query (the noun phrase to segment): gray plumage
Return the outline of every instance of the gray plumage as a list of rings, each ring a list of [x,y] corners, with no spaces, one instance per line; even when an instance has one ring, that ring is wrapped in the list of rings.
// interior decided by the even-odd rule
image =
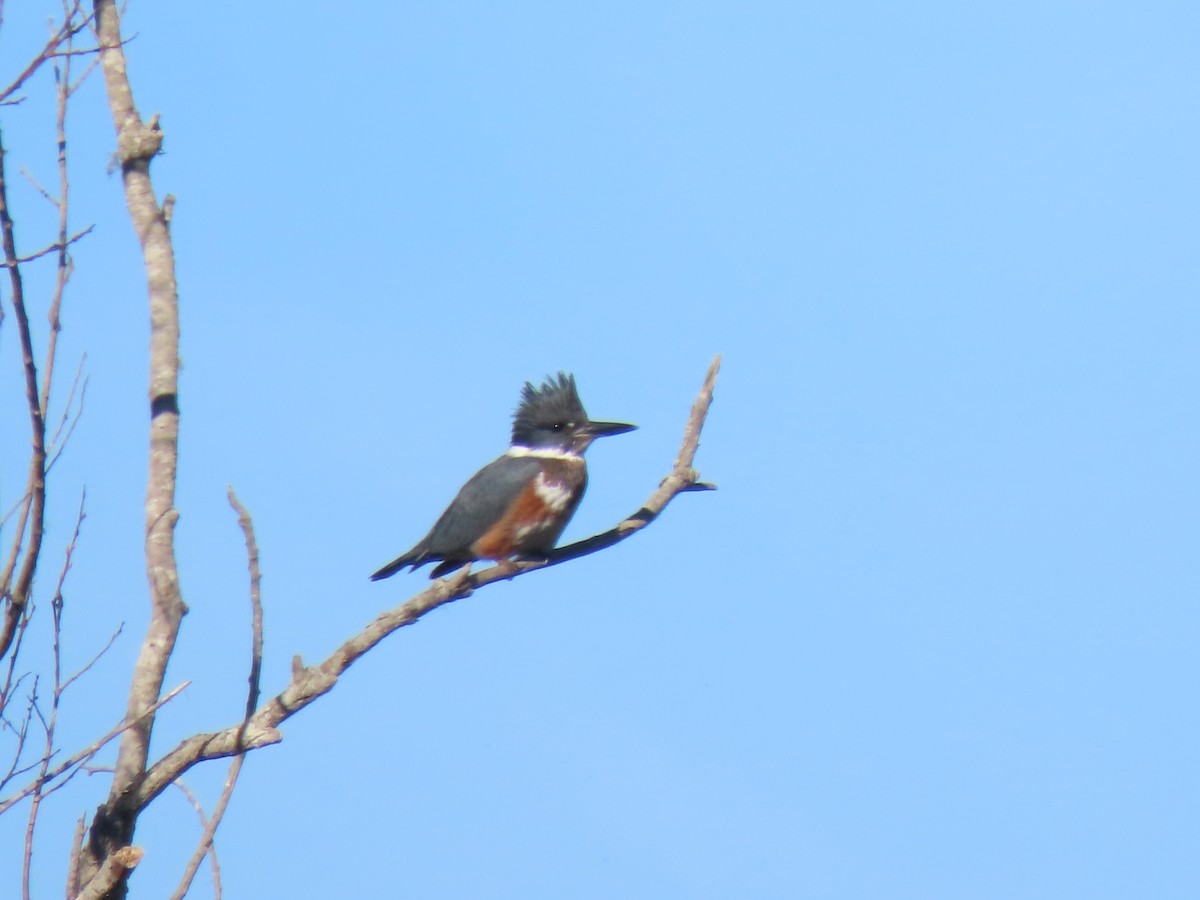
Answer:
[[[477,559],[544,554],[553,548],[579,504],[588,483],[583,454],[597,437],[628,432],[637,426],[589,420],[578,395],[573,375],[561,372],[536,387],[527,381],[513,418],[511,451],[480,470],[464,485],[427,535],[411,550],[375,572],[371,580],[384,579],[410,565],[414,569],[432,561],[438,563],[430,575],[434,579]],[[522,499],[525,490],[534,489]],[[532,485],[541,473],[542,480]]]
[[[490,524],[500,519],[526,486],[540,471],[539,461],[533,457],[515,458],[502,456],[479,471],[462,487],[449,507],[444,511],[428,534],[411,550],[374,573],[371,580],[383,579],[410,565],[415,569],[429,562],[440,561],[429,577],[436,578],[473,560],[469,548]]]

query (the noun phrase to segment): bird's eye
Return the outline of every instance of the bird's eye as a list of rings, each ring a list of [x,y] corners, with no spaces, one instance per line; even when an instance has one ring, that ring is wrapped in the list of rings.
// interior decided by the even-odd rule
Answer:
[[[553,431],[561,431],[565,427],[564,423],[556,422],[551,426]]]

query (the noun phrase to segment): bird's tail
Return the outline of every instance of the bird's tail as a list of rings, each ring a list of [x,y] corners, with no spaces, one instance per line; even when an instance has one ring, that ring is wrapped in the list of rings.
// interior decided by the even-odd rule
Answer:
[[[370,576],[371,581],[377,581],[390,577],[408,566],[415,568],[425,562],[423,548],[418,547],[384,566]]]

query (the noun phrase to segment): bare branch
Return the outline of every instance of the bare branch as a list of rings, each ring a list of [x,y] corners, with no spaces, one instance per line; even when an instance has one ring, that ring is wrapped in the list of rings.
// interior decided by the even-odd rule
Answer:
[[[263,636],[263,620],[260,589],[261,577],[258,548],[250,515],[238,499],[230,485],[227,492],[230,504],[237,514],[246,544],[250,579],[250,598],[252,613],[252,657],[249,678],[249,687],[244,722],[248,722],[257,707],[260,690]],[[206,854],[211,856],[214,873],[215,896],[220,897],[220,880],[213,842],[216,831],[227,808],[245,760],[245,750],[235,756],[231,764],[220,796],[210,819],[204,824],[200,841],[188,863],[171,900],[181,900],[187,893],[198,869]]]
[[[37,680],[35,676],[33,688],[27,700],[26,709],[19,726],[13,730],[17,733],[17,740],[12,763],[8,770],[0,781],[0,788],[14,778],[36,767],[37,763],[23,768],[18,768],[22,759],[30,725],[32,721],[35,707],[37,691]],[[22,679],[18,679],[18,685]]]
[[[39,717],[42,721],[44,733],[44,747],[39,776],[36,781],[26,825],[22,871],[22,900],[30,900],[30,880],[35,828],[47,784],[45,777],[53,751],[53,744],[57,721],[58,697],[57,684],[53,697],[50,717],[48,721],[38,712]],[[58,671],[60,620],[56,614],[54,630],[54,644],[56,679]]]
[[[75,0],[64,16],[62,23],[52,34],[40,52],[35,56],[21,73],[6,87],[0,91],[0,103],[8,100],[40,67],[57,54],[59,46],[89,25],[91,14],[81,19],[76,17],[81,13],[82,0]]]
[[[68,396],[60,425],[48,446],[49,457],[46,467],[48,475],[64,452],[84,412],[86,393],[89,380],[85,378],[79,392],[78,402],[72,414],[71,406],[75,390],[74,383]],[[66,432],[59,443],[63,424],[66,424]],[[78,380],[78,370],[75,378]]]
[[[69,93],[74,94],[100,64],[100,58],[98,55],[89,60],[83,72],[75,82],[69,86]],[[98,47],[94,49],[98,53],[101,48]]]
[[[45,425],[39,398],[38,376],[33,353],[33,345],[25,303],[23,284],[16,253],[13,221],[7,201],[7,185],[4,172],[4,146],[0,140],[0,240],[10,276],[11,299],[21,348],[26,396],[31,421],[32,443],[26,491],[30,498],[5,569],[0,575],[0,598],[8,600],[0,627],[0,658],[8,652],[19,620],[25,608],[39,557],[44,530],[45,486]],[[12,579],[17,557],[17,549],[24,537],[26,521],[29,526],[29,536],[22,565],[14,583]]]
[[[12,601],[9,588],[21,549],[24,545],[31,509],[32,492],[27,484],[22,497],[0,523],[6,522],[18,509],[20,513],[11,541],[11,545],[3,569],[0,569],[0,605],[4,605],[3,617],[0,621],[0,659],[7,650],[13,639],[13,629],[17,627],[17,622],[25,612],[25,602],[16,605]]]
[[[214,889],[214,900],[220,900],[222,893],[220,868],[213,838],[217,826],[222,816],[245,757],[244,753],[236,756],[229,772],[219,803],[211,820],[206,816],[199,801],[180,779],[173,783],[185,794],[196,811],[201,824],[202,836],[196,851],[190,859],[180,882],[169,900],[182,900],[186,895],[197,870],[206,855],[210,858]]]
[[[4,163],[4,148],[0,143],[0,240],[12,290],[12,303],[17,325],[32,432],[30,461],[21,521],[0,580],[0,595],[8,602],[0,629],[0,657],[12,647],[5,694],[11,678],[31,612],[30,594],[43,543],[46,493],[46,414],[53,371],[62,297],[70,271],[68,252],[68,186],[65,121],[69,87],[62,77],[56,77],[57,89],[56,120],[60,193],[57,200],[59,268],[49,314],[51,330],[40,392],[20,267],[22,261],[16,254],[13,219],[8,205],[7,184]],[[83,516],[82,499],[79,516],[63,565],[52,604],[54,685],[48,718],[36,702],[36,679],[31,705],[43,726],[44,748],[32,792],[24,838],[21,878],[22,899],[29,900],[31,893],[31,874],[34,838],[43,800],[71,777],[54,786],[48,774],[54,747],[62,691],[61,640],[62,589]],[[70,49],[74,32],[70,27],[79,9],[79,0],[71,7],[64,4],[64,21],[57,38]],[[12,578],[20,548],[25,540],[27,524],[29,529],[23,562],[14,584]],[[25,736],[22,732],[14,764],[19,764]],[[69,58],[61,65],[69,73]]]
[[[397,608],[381,614],[363,630],[346,641],[320,665],[305,667],[297,658],[289,685],[246,720],[218,732],[197,734],[185,740],[153,765],[127,798],[131,809],[141,810],[168,785],[198,762],[235,755],[283,740],[277,726],[333,688],[342,674],[359,658],[399,628],[412,624],[439,606],[467,597],[483,585],[512,578],[590,553],[626,538],[653,521],[674,497],[699,485],[697,473],[692,467],[702,428],[711,403],[720,360],[718,356],[709,368],[703,386],[689,416],[681,447],[671,472],[640,509],[605,534],[554,550],[546,560],[502,563],[471,575],[467,566],[436,582]]]
[[[209,821],[198,799],[181,779],[173,783],[182,792],[194,809],[199,819],[202,831],[207,831]],[[215,846],[211,844],[208,854],[213,875],[214,891],[214,900],[220,900],[222,894],[220,868]]]
[[[66,881],[66,900],[74,900],[78,892],[78,887],[80,852],[85,831],[85,817],[81,815],[77,821],[72,840],[68,864],[68,871]]]
[[[70,540],[64,551],[64,559],[58,578],[52,603],[56,624],[60,624],[61,613],[63,605],[63,598],[62,591],[66,577],[72,566],[72,559],[86,514],[85,510],[86,500],[86,489],[81,494],[75,526]],[[56,666],[56,690],[60,693],[65,689],[66,685],[61,684],[59,679],[60,671],[60,658],[56,652],[55,662]],[[58,635],[56,630],[55,637],[57,643]]]
[[[108,895],[110,891],[116,888],[132,869],[140,862],[144,851],[137,847],[126,845],[108,854],[99,869],[78,894],[74,900],[97,900]]]
[[[238,521],[243,533],[247,552],[250,583],[249,594],[252,616],[252,660],[248,679],[249,687],[245,715],[248,720],[257,708],[259,696],[263,646],[263,613],[261,601],[261,574],[258,548],[251,517],[230,486],[226,492],[231,506],[238,515]]]
[[[179,515],[174,505],[178,450],[179,409],[178,405],[179,327],[174,252],[166,218],[156,199],[150,175],[150,163],[160,150],[163,136],[156,116],[144,123],[134,104],[120,30],[120,16],[113,0],[94,0],[95,23],[108,102],[117,137],[117,147],[127,208],[142,250],[147,282],[151,328],[149,380],[150,438],[145,517],[146,526],[145,553],[150,595],[150,622],[138,655],[129,692],[126,719],[135,724],[122,734],[108,799],[96,812],[80,865],[84,896],[122,894],[126,869],[113,867],[113,857],[130,845],[137,813],[126,801],[136,785],[144,780],[151,734],[168,661],[172,655],[185,609],[174,550],[174,530]]]
[[[57,207],[59,205],[57,200],[51,196],[48,192],[28,169],[22,166],[19,171],[22,176],[27,180],[37,193],[38,193],[51,204]]]
[[[55,75],[58,82],[58,99],[54,122],[59,144],[59,240],[55,243],[59,253],[58,268],[55,273],[53,294],[47,316],[51,328],[46,349],[46,364],[43,368],[41,405],[42,415],[42,445],[46,444],[46,415],[50,400],[50,389],[54,376],[54,361],[58,355],[59,332],[63,329],[59,317],[62,308],[62,295],[71,276],[71,259],[66,249],[90,230],[90,226],[72,238],[67,238],[67,211],[71,196],[71,181],[67,177],[67,102],[70,98],[71,70],[71,59],[69,55],[60,66],[55,66]],[[72,48],[73,36],[67,35],[67,50]]]
[[[0,267],[5,267],[9,268],[30,262],[57,252],[62,253],[67,248],[92,232],[95,226],[90,224],[88,227],[68,237],[63,238],[31,254],[0,263]]]
[[[76,49],[65,51],[60,50],[48,55],[48,58],[58,58],[82,56],[98,54],[102,51],[103,47],[85,47],[87,48]],[[133,40],[131,38],[122,42],[127,45]]]
[[[28,674],[24,673],[19,676],[16,675],[16,667],[24,637],[32,616],[32,605],[28,605],[20,619],[6,669],[4,682],[0,689],[0,721],[10,702],[14,692]],[[3,788],[4,780],[0,778],[0,788]]]
[[[3,528],[12,517],[29,499],[28,494],[23,494],[0,518],[0,530],[4,529]]]
[[[70,676],[63,684],[64,691],[71,686],[71,684],[89,671],[108,651],[112,647],[116,640],[123,632],[124,622],[110,636],[104,646],[82,667]]]
[[[124,720],[99,739],[62,762],[22,790],[0,802],[0,815],[37,790],[39,784],[54,779],[76,765],[95,756],[109,742],[137,724],[137,720]],[[142,715],[151,715],[189,686],[191,682],[185,681],[162,697],[149,709]]]
[[[61,627],[62,623],[63,602],[62,589],[71,566],[71,560],[85,515],[84,510],[85,497],[81,496],[80,505],[73,535],[65,551],[52,603],[52,642],[54,683],[49,720],[43,719],[45,741],[39,777],[35,784],[26,827],[22,876],[23,900],[30,900],[30,879],[35,831],[42,800],[57,788],[51,786],[47,778],[50,762],[54,754],[54,742],[61,699],[65,688],[62,679]]]
[[[76,369],[68,395],[64,404],[62,414],[53,435],[49,438],[47,446],[49,452],[57,446],[70,417],[70,412],[73,407],[76,393],[80,393],[80,406],[82,406],[82,396],[86,389],[87,380],[83,378],[83,367],[87,359],[87,354],[83,353]]]

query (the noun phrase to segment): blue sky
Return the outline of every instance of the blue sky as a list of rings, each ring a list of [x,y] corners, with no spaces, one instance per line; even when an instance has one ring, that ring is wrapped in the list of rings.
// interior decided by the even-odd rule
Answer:
[[[420,538],[464,479],[502,450],[522,382],[573,370],[590,414],[642,426],[591,450],[592,485],[567,539],[603,530],[639,505],[670,467],[688,408],[715,352],[725,363],[697,466],[720,491],[680,497],[649,530],[609,552],[486,590],[395,635],[351,670],[332,694],[286,724],[284,743],[252,755],[217,840],[227,895],[611,898],[1186,898],[1200,894],[1197,684],[1200,330],[1197,9],[1188,3],[351,4],[307,12],[219,2],[131,5],[126,25],[135,95],[143,114],[161,112],[167,152],[153,164],[157,190],[175,193],[183,340],[179,553],[189,614],[167,683],[194,682],[162,715],[154,749],[235,721],[243,705],[249,641],[242,540],[223,493],[232,483],[256,518],[264,572],[266,693],[283,688],[293,653],[311,662],[426,583],[417,575],[371,584],[366,576]],[[98,226],[76,252],[59,379],[87,351],[88,410],[54,481],[50,547],[63,547],[84,484],[89,516],[68,586],[69,658],[84,661],[121,621],[126,632],[66,708],[68,752],[116,722],[147,615],[141,554],[147,327],[140,263],[116,177],[104,174],[114,143],[96,79],[71,110],[75,224]],[[199,832],[186,801],[169,793],[142,820],[135,896],[167,896]],[[103,798],[106,776],[93,774],[48,804],[34,874],[39,896],[59,892],[72,821]],[[46,79],[28,103],[2,113],[11,162],[53,177]],[[0,48],[9,73],[53,10],[6,5]],[[0,328],[0,413],[23,435],[12,319]],[[47,213],[28,190],[13,189],[23,252],[48,242]],[[24,437],[2,452],[1,506],[17,493]],[[15,871],[21,820],[0,821],[0,872]],[[190,773],[188,784],[211,806],[226,770],[222,764]],[[37,585],[44,605],[54,585],[49,566]]]

